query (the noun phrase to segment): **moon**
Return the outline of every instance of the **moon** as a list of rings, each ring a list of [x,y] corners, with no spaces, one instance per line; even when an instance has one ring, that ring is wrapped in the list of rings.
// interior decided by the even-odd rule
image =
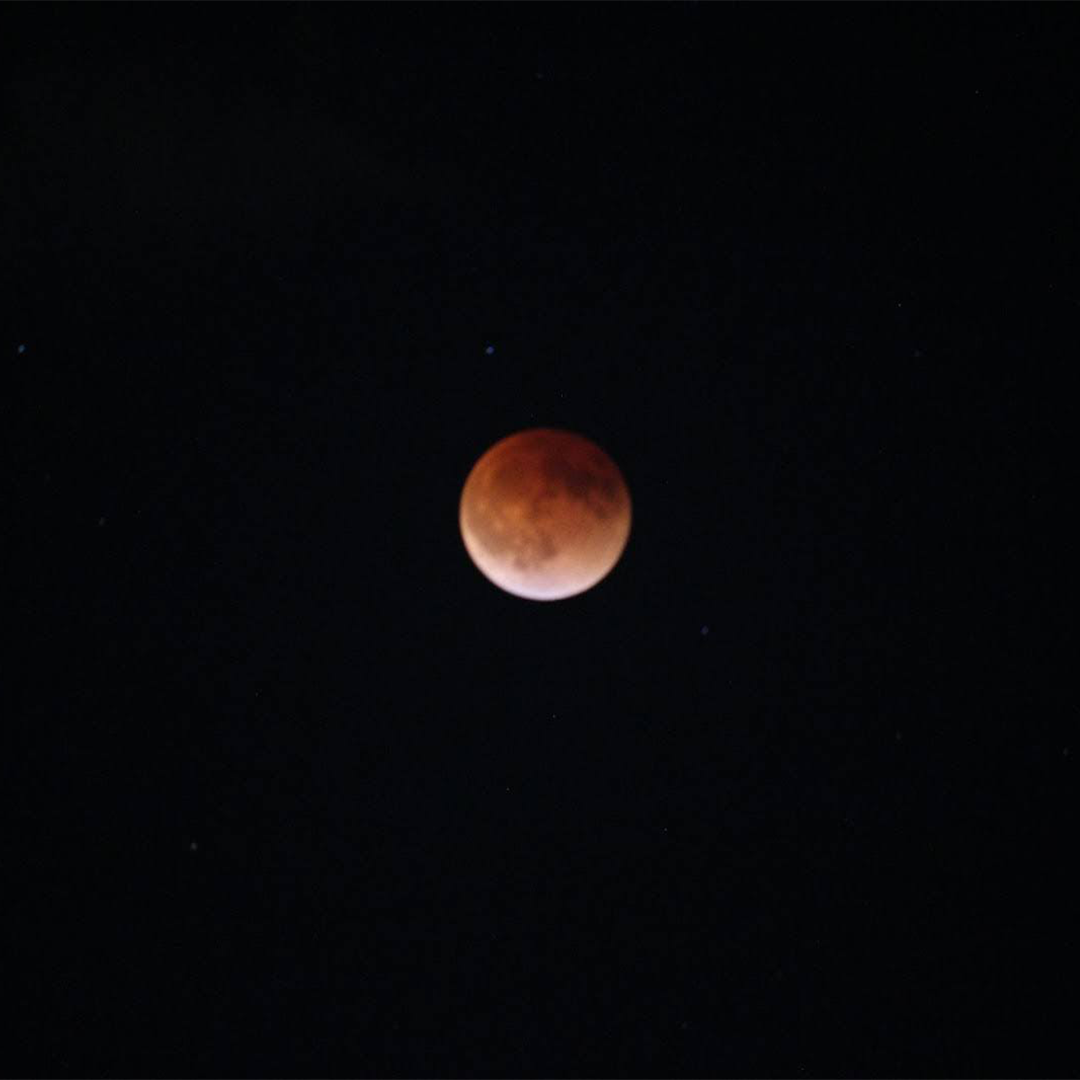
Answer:
[[[505,437],[489,448],[476,462],[465,481],[460,500],[459,523],[464,545],[474,564],[487,579],[509,594],[532,600],[549,601],[569,598],[591,589],[609,574],[621,557],[630,535],[631,501],[624,477],[608,453],[580,434],[552,428],[533,428]]]

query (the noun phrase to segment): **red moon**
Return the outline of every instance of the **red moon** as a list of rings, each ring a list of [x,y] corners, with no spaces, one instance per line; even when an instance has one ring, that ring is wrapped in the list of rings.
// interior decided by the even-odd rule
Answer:
[[[630,534],[631,502],[624,478],[612,459],[590,440],[573,432],[537,427],[502,438],[481,456],[467,476],[460,500],[459,524],[466,551],[482,574],[501,589],[518,597],[546,601],[564,599],[591,589],[609,573],[622,555]]]

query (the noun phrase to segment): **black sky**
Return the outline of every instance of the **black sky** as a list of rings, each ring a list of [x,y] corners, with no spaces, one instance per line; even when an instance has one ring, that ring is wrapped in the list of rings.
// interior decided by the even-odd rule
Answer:
[[[669,5],[8,5],[2,39],[3,427],[10,458],[8,717],[12,840],[5,861],[18,1014],[4,1056],[13,1075],[142,1076],[1072,1075],[1067,857],[1075,766],[1066,713],[1050,705],[1053,664],[1038,642],[1047,605],[1043,405],[1068,346],[1047,329],[1076,306],[1066,269],[1075,224],[1076,32],[1066,5]],[[537,424],[580,430],[618,460],[634,495],[634,531],[622,562],[596,590],[563,603],[535,604],[498,593],[470,564],[457,534],[457,498],[470,465],[497,438]]]

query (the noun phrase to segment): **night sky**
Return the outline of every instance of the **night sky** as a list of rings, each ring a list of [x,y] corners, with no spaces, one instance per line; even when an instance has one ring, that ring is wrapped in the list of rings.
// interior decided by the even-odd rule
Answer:
[[[1077,311],[1074,281],[1078,23],[1068,5],[6,5],[0,33],[3,441],[7,448],[5,718],[5,986],[15,990],[2,1057],[11,1076],[1075,1076],[1075,913],[1067,888],[1078,746],[1050,690],[1062,660],[1040,643],[1059,586],[1046,576],[1048,507],[1064,494],[1040,463],[1048,398],[1067,394],[1057,372],[1076,348],[1047,329]],[[470,563],[458,531],[458,499],[469,468],[498,438],[535,425],[580,431],[618,461],[633,495],[634,527],[622,561],[594,590],[563,602],[535,603],[499,592]]]

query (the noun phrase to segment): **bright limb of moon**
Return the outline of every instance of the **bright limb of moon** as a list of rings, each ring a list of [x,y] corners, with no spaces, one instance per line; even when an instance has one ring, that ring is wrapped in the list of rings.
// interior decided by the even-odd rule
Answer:
[[[477,462],[467,477],[460,500],[459,523],[463,542],[471,559],[484,576],[507,593],[533,600],[557,600],[580,594],[604,579],[619,560],[628,541],[631,521],[631,502],[626,483],[618,467],[602,449],[581,435],[553,428],[534,428],[511,435],[494,444]]]

